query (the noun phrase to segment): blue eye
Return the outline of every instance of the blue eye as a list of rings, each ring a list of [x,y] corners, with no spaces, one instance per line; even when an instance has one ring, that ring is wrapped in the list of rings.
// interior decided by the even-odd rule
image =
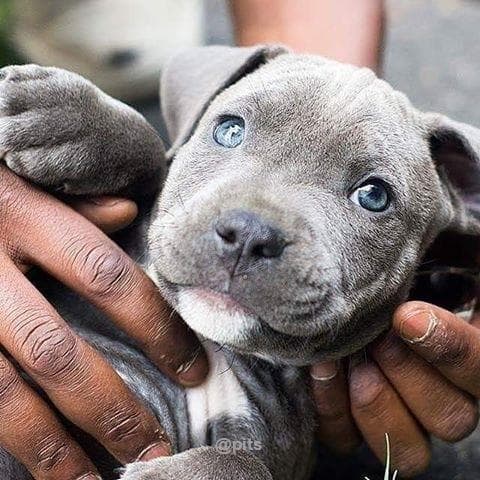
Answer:
[[[359,187],[350,195],[350,200],[364,209],[374,212],[381,212],[386,210],[390,204],[390,195],[388,190],[384,183],[379,180],[370,180]]]
[[[229,118],[222,120],[215,128],[213,136],[215,140],[218,144],[228,148],[234,148],[241,144],[244,138],[245,128],[244,120],[239,117],[229,117]]]

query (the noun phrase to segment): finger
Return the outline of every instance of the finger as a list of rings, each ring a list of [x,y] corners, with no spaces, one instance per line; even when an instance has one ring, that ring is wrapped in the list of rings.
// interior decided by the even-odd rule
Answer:
[[[9,187],[0,192],[0,206],[8,211],[12,238],[25,262],[37,265],[93,303],[123,329],[164,372],[175,380],[188,386],[196,385],[204,379],[208,371],[207,359],[195,335],[168,306],[153,283],[117,245],[103,235],[94,225],[59,201],[30,185],[4,168],[0,166],[0,185]]]
[[[169,453],[170,449],[167,439],[154,416],[136,398],[98,352],[92,348],[75,334],[41,295],[7,259],[1,258],[4,273],[0,276],[0,342],[21,367],[42,389],[52,402],[65,417],[95,438],[103,445],[122,463],[133,462],[145,451],[155,449],[156,456]]]
[[[480,362],[480,330],[451,313],[438,307],[422,302],[409,302],[399,307],[394,316],[394,329],[405,340],[410,348],[436,368],[454,384],[471,394],[476,398],[480,398],[480,384],[479,380]]]
[[[87,200],[71,199],[67,201],[70,206],[107,234],[116,232],[125,228],[133,222],[139,212],[135,202],[127,199],[114,197],[95,197]],[[22,272],[26,273],[30,268],[30,266],[19,262],[18,266]]]
[[[48,407],[23,380],[6,358],[0,354],[0,444],[26,467],[37,480],[55,480],[98,479],[95,467],[80,448],[72,439]]]
[[[415,417],[429,433],[445,441],[456,442],[468,436],[475,428],[478,422],[478,408],[477,403],[471,396],[455,386],[442,375],[406,346],[398,336],[390,333],[375,343],[371,350],[374,359]]]
[[[360,431],[374,453],[380,460],[385,461],[385,432],[389,435],[391,446],[391,462],[394,469],[398,469],[401,476],[411,477],[427,469],[430,459],[430,451],[428,441],[418,425],[391,385],[387,381],[373,361],[359,364],[352,368],[350,382],[350,393],[352,414]]]
[[[349,454],[362,442],[350,411],[350,406],[348,394],[348,388],[343,368],[335,362],[314,365],[310,372],[312,380],[312,389],[318,415],[318,426],[317,431],[320,442],[337,453],[342,454]]]
[[[79,447],[69,436],[63,427],[47,406],[23,380],[6,358],[0,354],[0,420],[2,427],[0,431],[0,444],[24,465],[37,480],[46,480],[58,478],[65,478],[76,479],[84,477],[89,474],[95,479],[95,468]]]
[[[134,201],[126,199],[114,197],[96,197],[86,200],[72,199],[67,203],[79,213],[97,226],[106,233],[112,233],[121,230],[131,224],[138,214],[138,209]]]

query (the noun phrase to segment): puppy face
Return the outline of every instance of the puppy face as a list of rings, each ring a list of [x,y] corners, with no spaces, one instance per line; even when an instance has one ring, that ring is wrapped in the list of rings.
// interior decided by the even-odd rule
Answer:
[[[338,358],[361,348],[386,328],[395,307],[405,298],[419,258],[430,241],[451,222],[455,213],[431,156],[431,144],[425,125],[405,97],[375,77],[372,72],[310,56],[282,54],[242,76],[213,98],[186,140],[177,150],[149,234],[154,274],[167,297],[190,326],[201,335],[242,352],[293,364],[305,364],[316,360]]]

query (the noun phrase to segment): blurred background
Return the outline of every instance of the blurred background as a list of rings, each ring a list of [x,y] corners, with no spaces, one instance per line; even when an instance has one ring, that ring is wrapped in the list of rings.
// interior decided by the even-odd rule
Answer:
[[[30,61],[46,65],[62,66],[83,74],[114,96],[133,103],[147,115],[152,122],[158,123],[156,104],[157,81],[162,62],[175,49],[187,46],[212,43],[233,44],[233,37],[228,0],[0,0],[0,65]],[[384,75],[393,85],[407,94],[417,106],[424,109],[441,111],[461,120],[480,126],[480,112],[475,103],[480,77],[480,2],[476,0],[388,0],[386,38],[384,56]]]

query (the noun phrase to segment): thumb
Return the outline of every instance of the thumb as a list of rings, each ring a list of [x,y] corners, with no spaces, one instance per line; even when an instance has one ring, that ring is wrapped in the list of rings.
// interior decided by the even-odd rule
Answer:
[[[80,200],[76,199],[70,202],[70,206],[106,233],[113,233],[126,227],[133,222],[138,213],[137,205],[132,201],[124,198],[114,197],[102,196],[100,197],[95,197]]]

